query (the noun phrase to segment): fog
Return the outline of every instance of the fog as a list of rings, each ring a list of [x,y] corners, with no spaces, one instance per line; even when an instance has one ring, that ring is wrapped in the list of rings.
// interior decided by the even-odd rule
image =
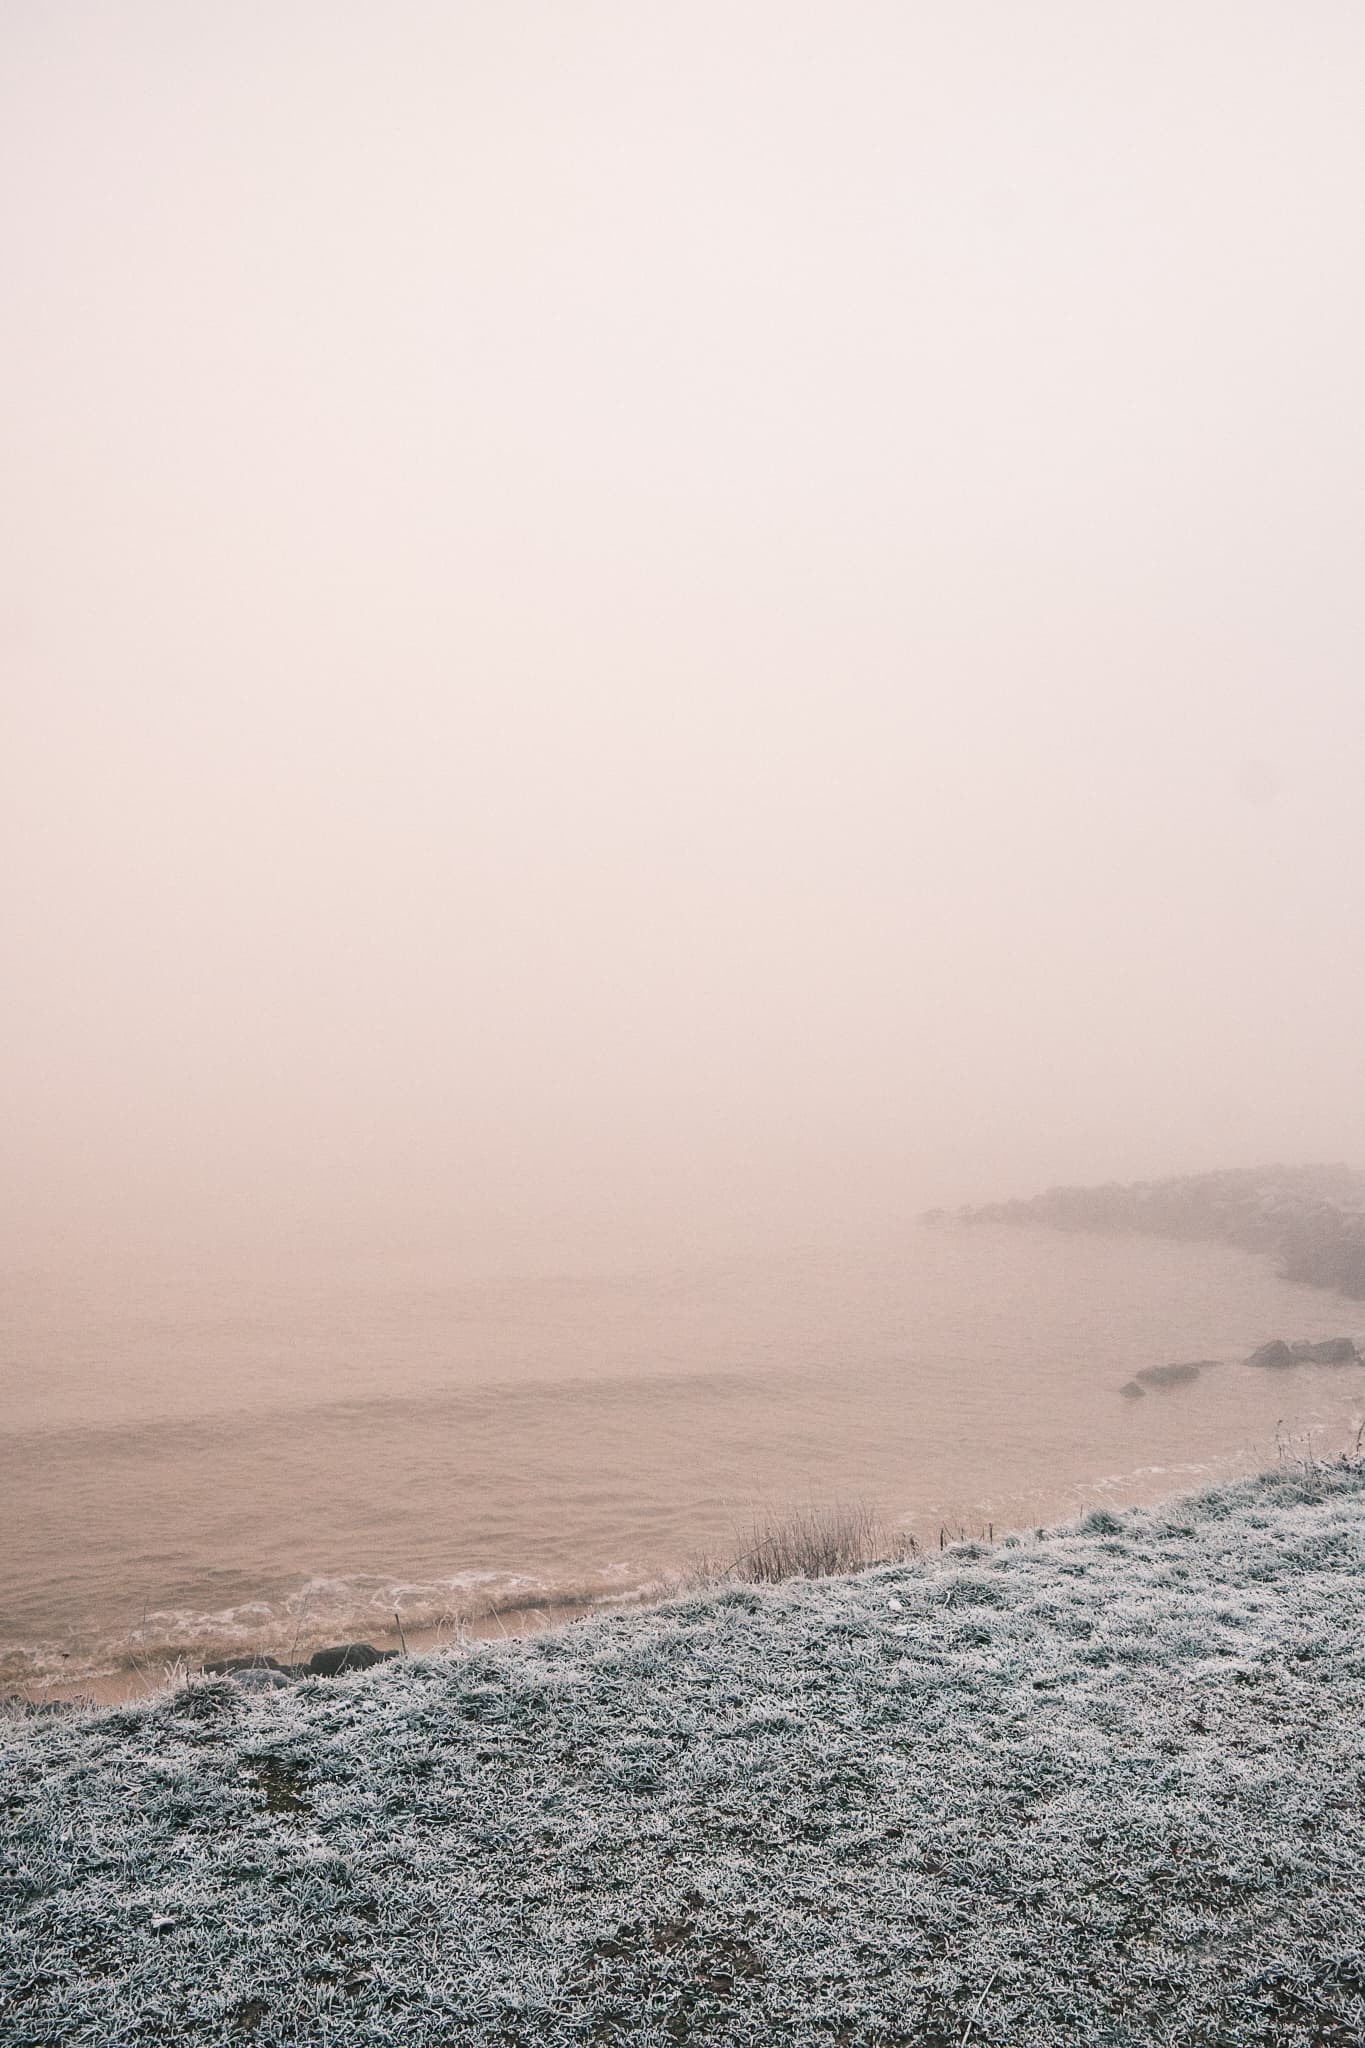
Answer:
[[[1041,1186],[1282,1158],[1365,1158],[1365,379],[1365,15],[1344,0],[659,4],[54,4],[11,0],[0,23],[0,757],[3,1211],[11,1242],[467,1238],[492,1259],[745,1244]]]

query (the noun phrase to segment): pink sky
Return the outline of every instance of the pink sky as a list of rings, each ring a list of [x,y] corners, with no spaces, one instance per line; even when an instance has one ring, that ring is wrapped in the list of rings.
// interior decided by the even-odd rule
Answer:
[[[0,30],[0,1219],[14,1231],[408,1230],[448,1216],[596,1218],[612,1230],[729,1236],[971,1197],[1264,1158],[1365,1157],[1365,13],[1345,0],[981,0],[605,4],[9,3]]]

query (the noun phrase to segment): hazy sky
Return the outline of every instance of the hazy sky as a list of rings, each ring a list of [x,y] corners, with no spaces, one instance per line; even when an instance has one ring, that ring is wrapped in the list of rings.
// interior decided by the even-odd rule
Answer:
[[[765,1223],[1274,1157],[1365,1157],[1365,11],[1353,0],[617,0],[259,0],[259,4],[6,2],[0,10],[0,922],[4,1219],[10,1228],[402,1229],[452,1213]]]

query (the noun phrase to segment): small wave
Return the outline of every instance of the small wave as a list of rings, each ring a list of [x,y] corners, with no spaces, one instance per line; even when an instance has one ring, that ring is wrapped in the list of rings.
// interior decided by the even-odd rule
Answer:
[[[0,1690],[35,1695],[58,1685],[65,1691],[84,1683],[132,1673],[154,1682],[173,1670],[236,1656],[269,1655],[287,1662],[306,1660],[315,1649],[336,1641],[369,1640],[381,1647],[416,1637],[454,1640],[543,1616],[549,1621],[644,1597],[656,1583],[642,1568],[624,1563],[583,1579],[555,1583],[529,1573],[465,1571],[437,1581],[311,1578],[281,1600],[252,1599],[207,1613],[180,1608],[149,1609],[134,1627],[98,1640],[35,1642],[0,1651]]]
[[[224,1408],[189,1414],[165,1414],[99,1421],[57,1421],[0,1428],[0,1452],[26,1456],[58,1448],[64,1456],[137,1456],[209,1449],[235,1438],[275,1441],[283,1428],[309,1432],[367,1424],[467,1426],[492,1420],[509,1427],[519,1412],[546,1406],[589,1413],[618,1407],[637,1408],[753,1396],[772,1376],[756,1369],[726,1369],[691,1372],[619,1373],[487,1380],[404,1395],[387,1394]]]

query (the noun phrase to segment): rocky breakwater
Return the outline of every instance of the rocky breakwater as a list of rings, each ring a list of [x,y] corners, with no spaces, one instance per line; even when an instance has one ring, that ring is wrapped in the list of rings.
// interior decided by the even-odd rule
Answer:
[[[1127,1399],[1141,1399],[1149,1388],[1163,1390],[1193,1384],[1205,1370],[1218,1366],[1222,1361],[1206,1359],[1149,1366],[1139,1369],[1132,1379],[1123,1384],[1118,1391]]]
[[[1365,1364],[1365,1360],[1353,1339],[1343,1337],[1316,1341],[1303,1340],[1291,1343],[1277,1338],[1260,1345],[1244,1362],[1247,1367],[1270,1370],[1287,1370],[1303,1365],[1349,1366]],[[1128,1400],[1141,1400],[1150,1389],[1165,1390],[1192,1385],[1204,1371],[1217,1368],[1224,1361],[1206,1359],[1143,1367],[1117,1390]]]
[[[1112,1234],[1133,1233],[1191,1241],[1227,1243],[1276,1257],[1283,1278],[1365,1300],[1365,1174],[1342,1164],[1234,1169],[1156,1181],[1086,1187],[1058,1186],[1033,1197],[962,1209],[957,1215],[963,1223],[1003,1223]],[[925,1220],[946,1221],[942,1212],[931,1212]]]
[[[1314,1342],[1304,1341],[1289,1343],[1281,1339],[1272,1340],[1257,1348],[1246,1361],[1249,1366],[1267,1369],[1289,1369],[1302,1364],[1339,1365],[1361,1364],[1362,1358],[1353,1339],[1344,1337]]]

